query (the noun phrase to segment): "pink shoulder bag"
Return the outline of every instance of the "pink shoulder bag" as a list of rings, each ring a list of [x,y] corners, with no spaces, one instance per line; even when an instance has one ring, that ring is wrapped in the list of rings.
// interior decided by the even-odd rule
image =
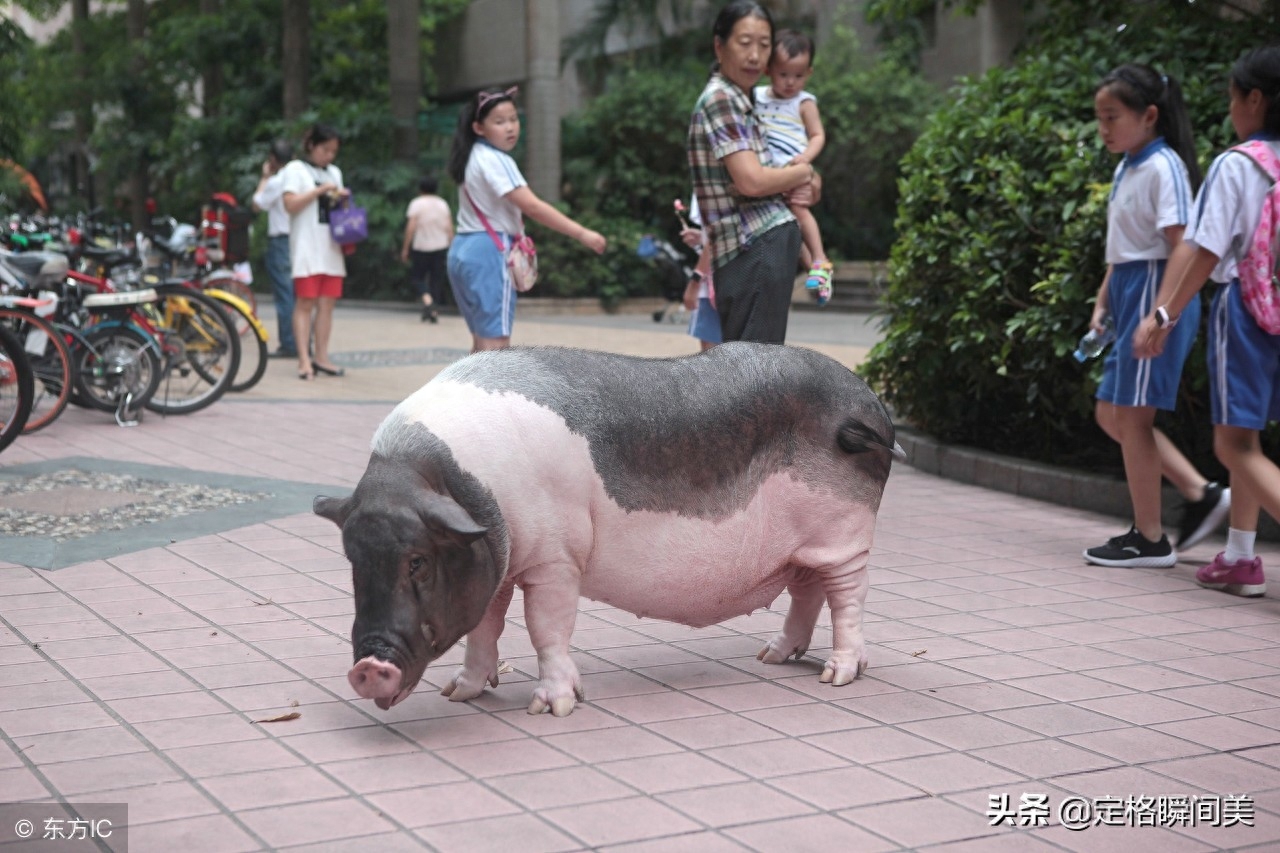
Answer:
[[[533,239],[522,233],[513,238],[510,250],[505,252],[505,260],[510,273],[513,286],[518,292],[528,292],[536,283],[538,274],[536,250]],[[477,214],[500,254],[504,254],[504,247],[501,239],[493,228],[485,215],[475,203],[464,186],[462,191]]]

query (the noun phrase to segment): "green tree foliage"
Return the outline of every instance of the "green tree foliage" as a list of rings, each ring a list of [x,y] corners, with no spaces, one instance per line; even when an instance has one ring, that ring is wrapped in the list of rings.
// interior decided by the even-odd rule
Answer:
[[[576,219],[605,235],[610,245],[603,257],[590,254],[577,244],[534,226],[544,271],[538,288],[548,295],[571,296],[597,295],[607,307],[627,296],[659,296],[662,287],[659,269],[636,254],[641,235],[649,230],[675,242],[680,228],[672,208],[673,200],[690,198],[689,174],[685,149],[689,114],[706,79],[706,68],[688,59],[664,66],[627,64],[610,76],[603,92],[580,113],[565,120],[562,129],[564,196]]]
[[[359,296],[405,294],[404,276],[396,262],[405,206],[416,193],[417,167],[390,164],[391,118],[388,103],[386,16],[384,4],[373,0],[312,4],[311,109],[294,124],[281,120],[281,8],[279,0],[224,0],[219,15],[201,15],[199,0],[157,0],[148,4],[148,31],[143,49],[146,75],[129,74],[133,54],[126,48],[123,4],[95,5],[85,33],[92,72],[86,84],[76,82],[69,30],[61,30],[45,45],[10,51],[8,21],[0,21],[0,68],[8,85],[0,88],[0,146],[8,139],[21,140],[20,158],[46,186],[56,185],[61,161],[72,142],[68,111],[75,93],[87,88],[96,118],[91,143],[98,185],[106,194],[95,202],[126,219],[121,194],[137,152],[145,152],[151,164],[151,190],[160,211],[191,222],[212,192],[229,191],[248,202],[270,139],[280,136],[297,140],[313,121],[325,121],[344,135],[338,162],[361,204],[370,210],[371,237],[350,260],[348,293]],[[468,0],[422,0],[424,59],[431,57],[433,31],[465,9]],[[212,63],[221,63],[225,84],[218,104],[201,103],[200,75]],[[62,4],[53,0],[28,0],[24,5],[48,14]],[[60,198],[62,210],[86,209],[88,199]],[[425,65],[427,90],[433,82]],[[5,108],[15,100],[22,108]]]
[[[564,177],[568,187],[565,195],[573,204],[608,217],[627,217],[641,223],[659,222],[675,227],[672,200],[687,199],[690,191],[686,145],[690,112],[706,81],[706,68],[695,61],[662,68],[626,69],[611,79],[604,92],[580,113],[563,122]]]
[[[1056,14],[1014,65],[960,84],[903,161],[897,227],[900,237],[891,254],[886,337],[874,350],[864,372],[904,420],[944,440],[1058,462],[1115,456],[1091,422],[1092,398],[1100,365],[1080,366],[1069,356],[1076,340],[1085,329],[1104,270],[1106,195],[1116,162],[1097,141],[1092,105],[1096,81],[1122,62],[1146,62],[1182,79],[1201,150],[1201,166],[1232,140],[1225,122],[1229,63],[1258,40],[1250,23],[1214,18],[1193,7],[1170,4],[1081,4],[1074,17]],[[1204,363],[1203,334],[1184,374],[1183,402],[1166,427],[1208,467],[1208,419],[1203,414]]]
[[[23,159],[23,116],[31,109],[24,95],[25,87],[18,82],[25,71],[26,60],[31,50],[30,39],[9,19],[0,17],[0,80],[9,81],[8,85],[0,85],[0,158]]]

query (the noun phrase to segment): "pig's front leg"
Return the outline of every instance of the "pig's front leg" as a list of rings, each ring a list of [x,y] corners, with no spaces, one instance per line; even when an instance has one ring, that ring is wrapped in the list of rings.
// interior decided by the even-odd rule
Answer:
[[[467,701],[480,695],[487,684],[496,688],[498,684],[498,641],[505,625],[505,617],[514,592],[514,585],[509,581],[501,585],[491,601],[480,623],[467,635],[464,662],[456,671],[451,681],[442,688],[441,693],[452,701]]]
[[[578,671],[569,654],[570,642],[576,618],[579,594],[579,571],[571,565],[541,566],[523,573],[521,579],[527,628],[538,658],[539,682],[527,710],[529,714],[540,714],[549,708],[554,716],[565,716],[572,712],[576,702],[585,699]]]
[[[757,655],[757,659],[768,664],[780,664],[792,657],[801,658],[809,647],[815,625],[825,598],[821,577],[814,570],[791,568],[797,575],[787,586],[791,601],[782,631],[769,642]]]
[[[869,585],[866,567],[870,551],[863,551],[851,561],[824,573],[823,585],[831,611],[833,627],[833,650],[820,677],[820,682],[840,686],[852,682],[867,668],[867,661],[863,628],[864,607]]]

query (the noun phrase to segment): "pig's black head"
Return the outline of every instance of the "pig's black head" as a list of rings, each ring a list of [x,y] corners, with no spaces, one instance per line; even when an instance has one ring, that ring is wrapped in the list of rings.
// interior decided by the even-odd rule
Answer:
[[[355,610],[352,639],[355,664],[349,677],[357,692],[385,709],[405,698],[418,683],[427,665],[442,654],[479,623],[505,570],[504,558],[495,559],[487,528],[431,478],[407,464],[395,464],[375,454],[355,493],[349,498],[316,497],[313,511],[341,527],[345,552],[352,564]]]

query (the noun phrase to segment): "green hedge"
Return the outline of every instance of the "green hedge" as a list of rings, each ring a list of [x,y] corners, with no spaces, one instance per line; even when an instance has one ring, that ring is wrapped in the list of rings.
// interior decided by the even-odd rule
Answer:
[[[574,215],[577,221],[605,236],[609,244],[602,255],[597,255],[578,242],[531,222],[526,223],[527,230],[537,243],[539,260],[539,283],[529,296],[554,297],[598,297],[605,308],[612,311],[623,298],[657,296],[661,293],[661,280],[657,267],[636,255],[643,231],[637,223],[625,217],[603,217],[593,213]]]
[[[885,335],[865,366],[865,375],[903,420],[940,439],[1046,461],[1118,465],[1118,453],[1091,421],[1099,363],[1080,366],[1069,354],[1086,327],[1103,273],[1106,198],[1115,161],[1098,142],[1092,106],[1094,85],[1108,70],[1125,61],[1148,62],[1182,78],[1202,149],[1202,165],[1228,142],[1226,83],[1228,66],[1247,44],[1245,28],[1222,26],[1212,30],[1167,17],[1118,30],[1109,24],[1051,39],[1020,57],[1013,66],[962,82],[903,161],[897,224],[899,238],[891,254]],[[1203,409],[1206,385],[1203,334],[1186,367],[1179,412],[1161,423],[1204,469],[1214,470],[1208,421]]]

